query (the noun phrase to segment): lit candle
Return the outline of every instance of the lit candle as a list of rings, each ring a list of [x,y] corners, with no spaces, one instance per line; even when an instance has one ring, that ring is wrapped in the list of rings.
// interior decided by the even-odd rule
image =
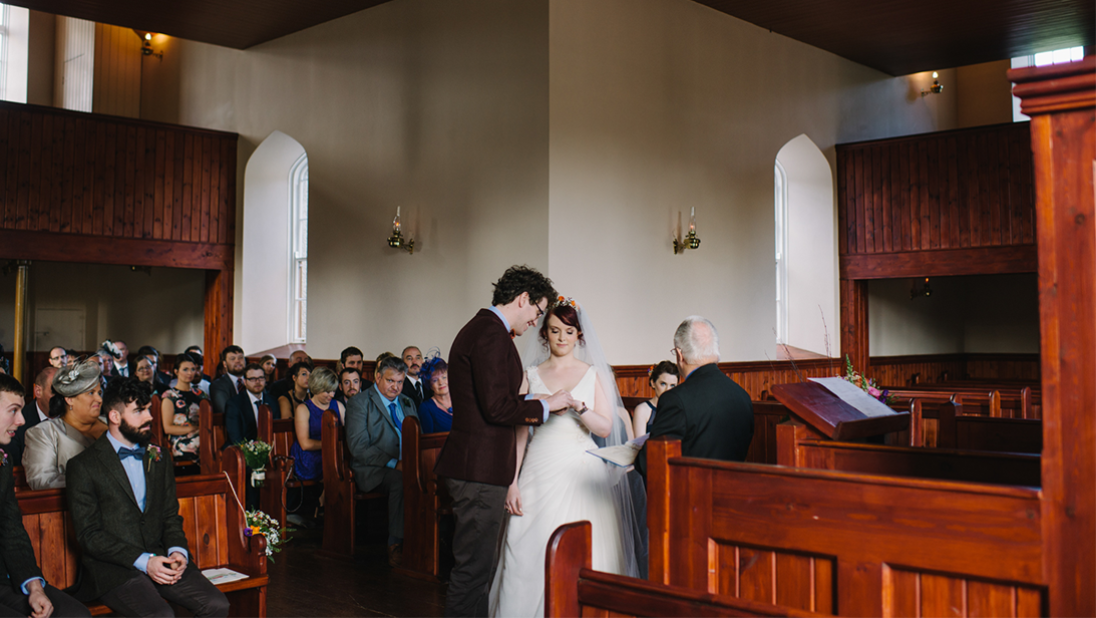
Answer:
[[[400,206],[397,206],[397,212],[395,217],[393,221],[393,232],[399,232],[401,223],[400,222]]]
[[[695,232],[695,226],[696,228],[695,219],[695,206],[691,208],[690,233]]]

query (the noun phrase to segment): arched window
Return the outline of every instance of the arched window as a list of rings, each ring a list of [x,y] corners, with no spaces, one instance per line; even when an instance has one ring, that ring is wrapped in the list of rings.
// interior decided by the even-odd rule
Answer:
[[[290,174],[290,193],[291,201],[290,210],[292,218],[290,226],[292,231],[291,254],[291,273],[290,292],[291,305],[289,313],[291,317],[289,337],[291,343],[302,343],[306,342],[307,324],[307,267],[308,245],[308,161],[307,154],[302,154],[292,167]]]
[[[788,320],[788,312],[786,304],[788,292],[787,285],[787,223],[788,209],[786,173],[780,162],[776,161],[774,168],[775,236],[776,294],[776,339],[777,345],[787,343]]]

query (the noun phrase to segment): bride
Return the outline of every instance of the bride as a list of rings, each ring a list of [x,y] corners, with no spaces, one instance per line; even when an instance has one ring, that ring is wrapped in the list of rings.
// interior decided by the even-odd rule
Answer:
[[[490,616],[540,616],[544,614],[544,571],[546,547],[551,534],[563,523],[586,520],[592,523],[593,569],[636,577],[635,526],[630,489],[623,470],[585,452],[601,446],[620,444],[631,438],[631,424],[617,392],[613,375],[583,310],[572,300],[561,298],[542,318],[537,340],[522,358],[528,368],[522,389],[535,396],[547,396],[561,389],[569,390],[579,406],[562,415],[551,414],[548,421],[536,429],[531,439],[528,427],[517,428],[517,475],[507,494],[506,508],[510,515],[504,543],[490,593]]]

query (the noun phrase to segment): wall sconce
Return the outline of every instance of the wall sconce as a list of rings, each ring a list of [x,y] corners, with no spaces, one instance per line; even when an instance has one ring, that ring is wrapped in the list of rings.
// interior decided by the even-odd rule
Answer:
[[[163,52],[155,53],[151,45],[151,41],[155,33],[141,31],[134,29],[135,33],[141,38],[142,44],[142,54],[145,56],[155,56],[162,60],[164,55]]]
[[[697,249],[701,242],[696,233],[695,207],[692,207],[690,220],[689,231],[683,241],[675,237],[673,242],[674,254],[679,254],[688,249]]]
[[[404,240],[401,231],[400,208],[398,205],[396,215],[393,221],[393,233],[387,240],[388,246],[392,248],[400,249],[404,249],[413,255],[414,244],[414,240],[410,239]]]
[[[938,76],[938,72],[934,71],[932,74],[933,82],[932,86],[927,90],[921,90],[921,96],[923,97],[929,94],[939,94],[943,91],[943,86],[939,82]]]
[[[913,280],[910,292],[910,301],[922,296],[929,297],[933,294],[929,282],[929,278],[926,277],[920,290],[918,290],[917,279]]]

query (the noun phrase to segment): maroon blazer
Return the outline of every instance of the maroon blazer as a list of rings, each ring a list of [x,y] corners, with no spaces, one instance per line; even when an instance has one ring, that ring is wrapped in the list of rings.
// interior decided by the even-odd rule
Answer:
[[[508,487],[514,481],[516,462],[515,425],[540,425],[543,421],[543,406],[540,401],[526,400],[519,393],[523,372],[520,357],[512,340],[498,316],[488,309],[482,309],[460,331],[451,346],[448,367],[449,384],[453,414],[452,427],[439,456],[435,469],[437,475],[457,479]]]

